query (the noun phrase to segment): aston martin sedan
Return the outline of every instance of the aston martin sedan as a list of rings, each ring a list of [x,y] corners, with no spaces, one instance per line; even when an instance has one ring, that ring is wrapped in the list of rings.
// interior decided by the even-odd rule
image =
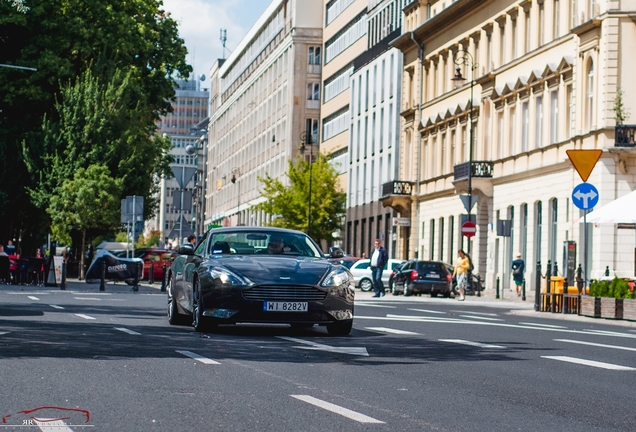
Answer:
[[[212,330],[219,324],[252,323],[285,323],[297,328],[325,325],[330,335],[348,335],[353,327],[355,283],[347,267],[327,260],[316,243],[307,235],[298,231],[277,228],[237,226],[210,230],[194,248],[182,247],[169,269],[167,290],[168,296],[168,317],[170,324],[192,324],[197,332]]]

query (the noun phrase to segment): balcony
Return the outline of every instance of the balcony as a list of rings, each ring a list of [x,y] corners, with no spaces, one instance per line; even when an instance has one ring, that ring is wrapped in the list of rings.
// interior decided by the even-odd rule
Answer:
[[[390,207],[397,211],[404,217],[410,217],[411,199],[411,195],[413,191],[414,182],[400,181],[395,181],[387,182],[382,185],[382,195],[380,200],[384,207]]]
[[[615,147],[636,147],[635,137],[636,129],[636,125],[615,125]]]
[[[472,178],[492,178],[493,174],[493,163],[489,161],[472,161]],[[470,163],[466,162],[454,166],[454,181],[456,182],[468,179]]]

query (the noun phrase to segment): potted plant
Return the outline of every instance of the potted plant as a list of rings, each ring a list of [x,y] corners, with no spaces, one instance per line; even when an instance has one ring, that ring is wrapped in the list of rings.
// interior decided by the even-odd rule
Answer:
[[[634,288],[634,282],[628,283],[629,289],[626,294],[623,300],[623,319],[636,321],[636,292]]]
[[[628,282],[615,276],[609,286],[608,291],[605,296],[601,296],[601,318],[619,319],[623,319],[623,300],[629,291],[629,286]]]
[[[601,318],[601,298],[608,295],[610,282],[609,281],[595,280],[590,284],[589,295],[581,295],[581,315],[597,318]]]

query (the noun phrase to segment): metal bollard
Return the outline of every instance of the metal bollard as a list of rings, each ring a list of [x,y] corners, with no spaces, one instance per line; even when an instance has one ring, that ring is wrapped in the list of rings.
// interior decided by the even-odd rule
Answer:
[[[137,264],[135,267],[135,273],[134,284],[131,290],[135,292],[139,291],[139,270],[140,264],[143,266],[143,263],[138,263]],[[142,268],[142,276],[143,274],[143,267]]]
[[[522,284],[522,301],[526,301],[526,282],[524,277]]]
[[[167,269],[167,265],[164,263],[162,267],[162,274],[161,287],[160,291],[162,292],[166,292],[166,279]]]
[[[551,285],[552,265],[551,260],[548,260],[546,272],[546,294],[550,294],[552,293],[551,289]],[[546,311],[548,311],[552,312],[553,311],[553,307],[552,296],[547,296],[546,299]]]
[[[541,274],[541,262],[537,261],[535,273],[535,299],[534,310],[536,311],[540,311],[540,296]]]
[[[102,261],[101,264],[100,281],[100,285],[99,290],[101,291],[105,291],[105,281],[106,265],[105,261]]]
[[[499,299],[500,297],[500,277],[498,276],[496,280],[496,297],[494,298]]]
[[[151,263],[150,265],[148,278],[149,284],[154,284],[154,263]]]
[[[567,278],[565,278],[563,286],[562,308],[562,313],[566,314],[568,313],[569,307],[568,303],[566,299],[566,296],[568,292],[568,282]]]
[[[66,262],[64,261],[62,261],[62,270],[61,279],[60,290],[66,290]]]

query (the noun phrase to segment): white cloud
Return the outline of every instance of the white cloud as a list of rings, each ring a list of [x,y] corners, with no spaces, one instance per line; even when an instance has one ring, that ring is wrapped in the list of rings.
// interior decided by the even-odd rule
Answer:
[[[271,0],[163,0],[164,7],[179,24],[179,36],[184,39],[188,52],[187,62],[194,67],[194,78],[204,74],[209,79],[209,70],[218,58],[223,58],[223,50],[220,38],[220,29],[227,28],[227,37],[225,57],[234,49],[267,7]]]

